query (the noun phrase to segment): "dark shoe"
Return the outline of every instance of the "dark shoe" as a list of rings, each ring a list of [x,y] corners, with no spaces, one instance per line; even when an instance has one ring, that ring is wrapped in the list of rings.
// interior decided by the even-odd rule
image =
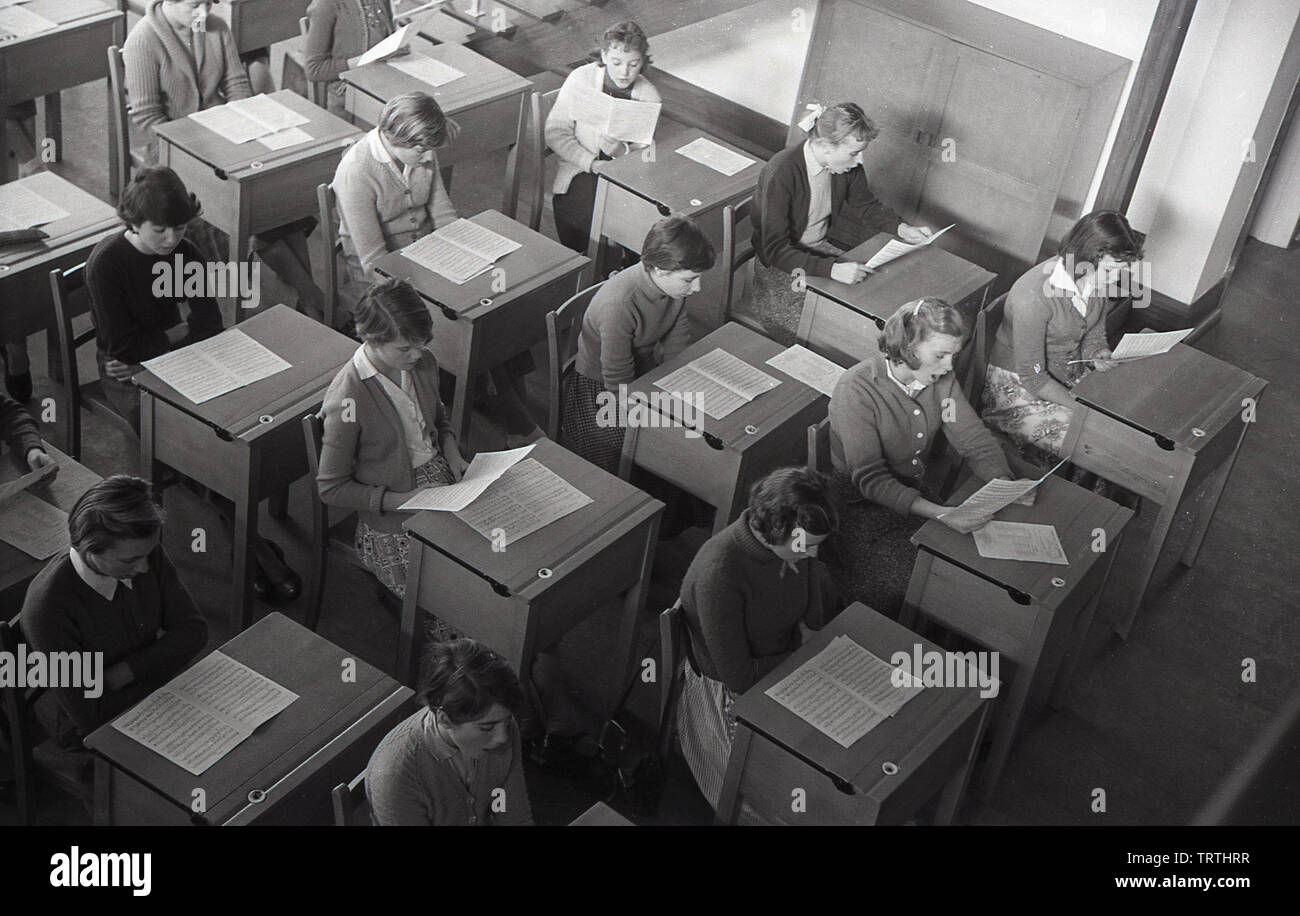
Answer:
[[[269,603],[280,605],[292,602],[300,596],[303,584],[301,576],[285,563],[285,555],[283,549],[273,541],[266,539],[266,544],[285,567],[285,576],[278,581],[273,581],[262,568],[260,563],[256,564],[257,569],[254,578],[253,587],[256,595]]]
[[[18,375],[12,375],[6,370],[4,376],[5,386],[10,396],[21,403],[26,403],[32,398],[33,390],[32,376],[29,372]]]

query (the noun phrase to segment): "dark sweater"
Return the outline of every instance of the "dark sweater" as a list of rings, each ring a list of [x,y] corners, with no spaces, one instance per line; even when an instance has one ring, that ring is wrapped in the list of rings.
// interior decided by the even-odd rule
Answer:
[[[824,564],[816,558],[804,558],[792,569],[757,539],[749,528],[750,510],[746,509],[741,517],[706,542],[692,561],[682,584],[681,599],[691,635],[692,650],[701,674],[724,683],[734,694],[744,692],[800,646],[801,636],[798,625],[802,621],[817,630],[840,610],[840,599]]]
[[[20,459],[20,463],[25,463],[27,454],[31,449],[43,447],[36,422],[32,418],[24,409],[20,403],[0,391],[0,439],[12,449]]]
[[[162,261],[174,272],[177,254],[182,257],[182,264],[204,261],[197,248],[187,240],[183,240],[171,255],[144,255],[127,240],[123,232],[99,241],[87,260],[86,279],[96,330],[98,351],[102,354],[127,364],[136,364],[214,335],[222,329],[221,313],[214,298],[202,297],[186,300],[182,297],[155,297],[154,288],[162,278],[153,273],[154,265]],[[167,341],[166,330],[182,323],[178,303],[188,301],[190,310],[188,336],[174,347]],[[185,274],[183,267],[181,276],[175,279],[178,288]]]
[[[31,582],[22,609],[22,627],[31,648],[44,653],[102,651],[104,672],[118,662],[126,662],[134,676],[134,682],[118,692],[105,689],[99,698],[87,699],[82,688],[53,688],[53,692],[84,736],[109,721],[179,672],[206,646],[207,624],[160,545],[150,554],[148,571],[133,578],[131,588],[120,584],[110,603],[80,578],[67,552],[54,558]]]
[[[801,267],[807,276],[829,277],[833,264],[842,259],[820,254],[800,246],[799,241],[807,227],[808,211],[811,194],[802,142],[779,152],[763,167],[757,183],[752,214],[753,245],[761,264],[789,272]],[[898,214],[878,200],[869,189],[863,168],[855,167],[846,173],[831,176],[831,215],[826,239],[847,251],[880,232],[896,233],[901,220]]]

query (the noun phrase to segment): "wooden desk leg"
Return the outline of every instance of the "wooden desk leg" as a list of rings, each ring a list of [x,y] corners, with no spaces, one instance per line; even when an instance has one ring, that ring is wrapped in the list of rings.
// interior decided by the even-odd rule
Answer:
[[[250,250],[251,238],[251,200],[247,188],[241,183],[235,182],[238,199],[236,228],[230,239],[230,257],[234,262],[252,261],[253,256]],[[236,297],[234,321],[237,323],[256,313],[257,309],[245,308],[243,302]]]
[[[982,706],[969,753],[963,764],[957,769],[944,787],[935,816],[934,825],[947,826],[951,825],[959,808],[977,756],[987,724],[991,702],[987,701]]]
[[[113,766],[109,762],[96,754],[94,766],[93,813],[93,822],[95,826],[112,826],[112,807],[111,803]]]
[[[237,635],[247,628],[251,621],[250,566],[250,550],[257,536],[257,516],[259,503],[257,487],[257,473],[260,467],[260,450],[246,449],[243,453],[244,473],[240,474],[240,492],[235,495],[235,513],[233,539],[233,564],[232,599],[229,615],[230,635]]]
[[[604,214],[607,204],[609,183],[598,179],[592,217],[587,255],[591,262],[590,268],[592,273],[590,280],[585,285],[590,285],[605,279],[603,253],[605,246],[603,231]]]
[[[1192,530],[1180,561],[1183,566],[1190,568],[1196,563],[1203,541],[1216,510],[1223,491],[1230,476],[1241,447],[1248,425],[1243,421],[1242,429],[1232,453],[1224,460],[1206,484],[1204,493],[1197,510]]]
[[[900,625],[916,633],[921,609],[921,603],[934,560],[934,555],[925,550],[919,550],[915,562],[899,619]]]
[[[37,160],[43,163],[47,161],[62,162],[64,158],[62,145],[63,141],[61,129],[61,95],[56,92],[37,99],[36,106],[35,139]],[[52,160],[45,160],[44,142],[48,139],[54,141]]]
[[[713,534],[717,534],[738,517],[746,506],[748,487],[741,484],[746,475],[739,473],[732,480],[729,496],[724,500],[724,504],[716,507],[713,529]]]
[[[423,628],[418,599],[423,569],[425,547],[418,539],[412,538],[406,580],[406,586],[399,629],[399,637],[393,675],[396,680],[408,686],[415,687],[418,674],[418,663],[422,644]]]
[[[1037,618],[1032,632],[1027,639],[1022,662],[1016,662],[1014,678],[1011,683],[1009,692],[1002,701],[994,727],[996,732],[980,780],[980,795],[986,802],[990,799],[1002,773],[1032,692],[1044,651],[1050,622],[1041,612]]]
[[[268,500],[268,510],[269,514],[273,519],[282,520],[288,518],[288,506],[289,492],[287,487],[269,495]]]
[[[142,478],[152,483],[157,480],[157,464],[155,460],[154,437],[155,401],[152,395],[142,389],[140,393],[140,468],[139,473]],[[154,495],[155,501],[161,503],[161,494],[155,490]]]
[[[744,769],[746,764],[753,733],[744,722],[737,722],[736,731],[719,797],[714,824],[728,826],[735,824],[739,814],[741,802],[739,789]]]
[[[1125,603],[1123,616],[1116,626],[1116,633],[1123,639],[1127,639],[1133,623],[1145,597],[1151,579],[1173,522],[1179,510],[1190,468],[1184,467],[1167,491],[1142,552],[1138,567],[1131,580],[1130,590]]]
[[[635,632],[639,618],[644,608],[650,582],[661,517],[661,513],[657,513],[644,524],[644,537],[641,567],[637,580],[624,596],[622,613],[617,640],[618,650],[614,688],[615,693],[608,707],[613,713],[623,688],[634,669]],[[671,671],[660,675],[670,677]]]
[[[1084,648],[1101,596],[1106,588],[1113,565],[1123,538],[1123,531],[1121,535],[1109,544],[1103,570],[1095,592],[1080,614],[1076,622],[1068,648],[1057,673],[1048,701],[1049,707],[1055,710],[1062,707],[1075,667],[1083,654]]]

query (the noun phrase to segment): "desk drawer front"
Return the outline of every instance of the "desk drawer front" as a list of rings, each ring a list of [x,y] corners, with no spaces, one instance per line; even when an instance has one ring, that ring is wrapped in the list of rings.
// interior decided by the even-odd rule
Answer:
[[[923,615],[993,650],[999,651],[1013,661],[1021,660],[1032,635],[1034,624],[1040,609],[1034,605],[1020,605],[1012,601],[1005,590],[935,555],[918,604]],[[915,569],[913,575],[926,575],[919,569]]]
[[[114,35],[114,27],[121,21],[116,18],[61,34],[56,38],[23,42],[7,49],[0,59],[6,101],[11,104],[41,96],[107,77],[107,58],[104,49],[114,43],[122,43]]]
[[[318,215],[316,189],[318,185],[331,182],[345,148],[341,141],[332,147],[318,151],[309,159],[297,161],[284,168],[267,168],[255,179],[248,180],[243,192],[252,202],[250,232],[257,233],[273,229],[299,218]],[[233,196],[233,187],[227,193]]]
[[[648,230],[658,221],[663,218],[656,206],[643,198],[607,182],[602,182],[608,190],[602,220],[600,212],[596,214],[593,224],[607,239],[640,254]]]
[[[702,436],[695,438],[688,437],[686,429],[679,427],[639,429],[633,459],[635,464],[661,477],[714,506],[724,506],[728,504],[740,471],[740,454],[730,449],[714,449]]]
[[[1085,407],[1076,409],[1066,440],[1066,448],[1073,463],[1158,503],[1162,503],[1181,466],[1192,461],[1191,456],[1179,451],[1167,451],[1159,448],[1151,437],[1119,421]]]
[[[878,821],[879,813],[870,797],[860,792],[849,794],[840,791],[826,774],[819,771],[757,732],[750,743],[739,788],[738,806],[749,805],[765,818],[790,826],[839,826],[872,825]],[[793,812],[794,792],[802,789],[806,799],[806,811]]]
[[[498,595],[485,579],[423,543],[417,547],[413,538],[411,561],[422,563],[416,602],[420,608],[438,616],[445,622],[468,636],[484,643],[505,657],[518,672],[525,651],[529,608],[521,599]]]
[[[851,366],[879,350],[878,343],[881,333],[874,320],[810,290],[806,296],[798,335],[808,348],[843,366]]]

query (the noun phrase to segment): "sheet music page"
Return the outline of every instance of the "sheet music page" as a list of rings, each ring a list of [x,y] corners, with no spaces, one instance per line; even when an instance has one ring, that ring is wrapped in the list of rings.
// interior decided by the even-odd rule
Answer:
[[[960,505],[946,510],[939,517],[953,520],[970,521],[995,513],[1023,497],[1035,488],[1065,462],[1064,459],[1038,479],[1027,479],[1013,480],[995,479],[990,481],[970,496]]]
[[[865,649],[847,636],[836,636],[818,657],[818,668],[883,715],[891,716],[922,689],[920,680],[908,673],[906,686],[895,687],[892,682],[894,666]]]
[[[60,220],[69,216],[68,212],[19,182],[13,182],[6,184],[0,184],[0,228],[5,230],[26,229]]]
[[[296,112],[275,99],[265,94],[260,94],[252,97],[228,102],[227,107],[274,132],[309,123],[310,119]]]
[[[166,689],[226,720],[233,726],[248,734],[292,703],[298,695],[220,651],[215,651],[165,685]]]
[[[714,419],[722,419],[750,401],[697,370],[693,362],[678,369],[653,384],[678,398],[689,396],[694,398],[694,402],[705,414]]]
[[[661,103],[632,100],[626,100],[609,97],[611,102],[605,134],[617,140],[641,144],[650,144],[653,140],[654,134],[662,107]]]
[[[44,560],[69,548],[68,521],[67,513],[25,491],[14,494],[0,505],[0,539],[38,560]]]
[[[256,139],[259,143],[271,150],[278,150],[301,144],[314,139],[310,134],[298,127],[291,127]]]
[[[752,400],[759,395],[780,385],[779,380],[765,373],[741,359],[720,348],[716,349],[694,360],[693,364],[698,371],[730,389],[747,400]]]
[[[242,144],[274,132],[265,126],[233,109],[227,104],[192,113],[189,117],[219,136],[235,144]]]
[[[1195,328],[1190,328],[1174,331],[1146,333],[1126,333],[1112,352],[1111,359],[1133,359],[1162,354],[1167,352],[1189,335]]]
[[[389,66],[434,87],[439,87],[466,76],[463,72],[438,60],[424,55],[413,54],[409,56],[388,61]]]
[[[460,285],[492,267],[491,262],[447,241],[435,232],[419,239],[402,249],[402,254],[415,263],[442,276],[455,284]]]
[[[493,262],[523,246],[519,243],[463,217],[438,229],[433,235],[464,249],[479,258]]]
[[[592,502],[591,498],[535,459],[529,458],[510,468],[500,479],[475,501],[455,515],[488,540],[495,540],[493,532],[499,529],[504,534],[507,546]]]
[[[765,362],[808,386],[828,396],[832,394],[835,385],[846,370],[837,364],[802,346],[795,344]]]
[[[1049,563],[1059,565],[1070,565],[1067,556],[1060,542],[1056,527],[1049,525],[996,521],[992,521],[972,534],[980,555],[987,558]]]
[[[32,485],[57,471],[58,465],[49,465],[29,472],[9,482],[0,484],[0,503],[20,492],[25,491]]]
[[[143,365],[193,403],[199,404],[290,368],[289,363],[238,329],[229,329],[211,338],[146,361]]]
[[[291,368],[290,363],[268,348],[239,329],[231,328],[194,345],[222,368],[236,377],[241,387]]]
[[[728,177],[736,174],[755,163],[755,161],[732,151],[704,137],[700,137],[675,151]]]
[[[577,85],[569,99],[570,105],[569,113],[575,122],[591,126],[603,133],[607,133],[611,114],[613,98],[590,85]]]
[[[450,485],[425,488],[400,506],[400,510],[415,510],[458,511],[466,507],[503,474],[531,452],[535,446],[531,444],[520,448],[497,452],[479,452],[472,460],[461,481]]]
[[[925,240],[917,243],[908,243],[898,239],[892,239],[878,252],[865,263],[868,269],[874,269],[890,262],[905,254],[928,245],[955,226],[955,224],[951,224],[945,228],[934,233]]]
[[[356,67],[360,67],[383,60],[398,52],[404,47],[409,47],[410,42],[408,36],[411,26],[409,24],[398,29],[366,52],[357,60]]]
[[[0,7],[0,40],[4,40],[29,36],[57,27],[58,23],[45,17],[32,12],[20,6]]]

